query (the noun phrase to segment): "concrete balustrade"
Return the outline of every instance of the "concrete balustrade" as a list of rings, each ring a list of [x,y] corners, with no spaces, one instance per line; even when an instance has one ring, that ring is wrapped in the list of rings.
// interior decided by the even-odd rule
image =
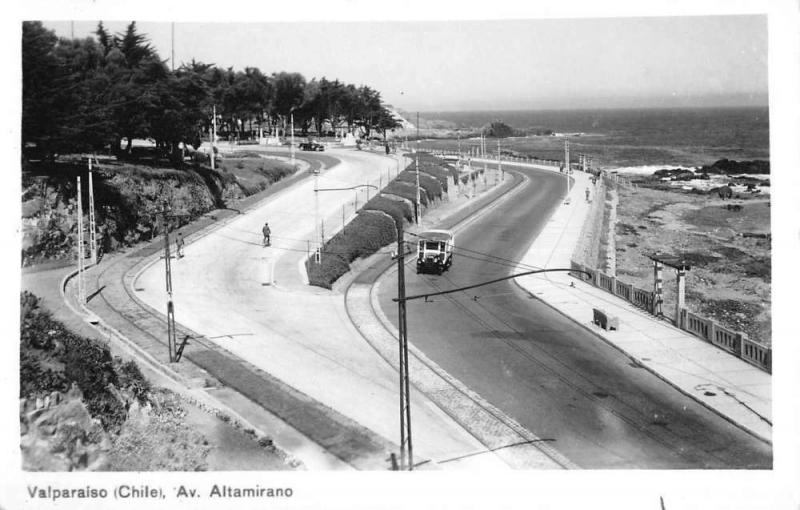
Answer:
[[[636,306],[644,309],[653,314],[654,292],[647,291],[636,287],[632,287],[631,294],[630,302]]]
[[[750,363],[771,373],[771,364],[772,358],[771,353],[771,349],[767,347],[754,342],[742,335],[742,341],[741,358]]]
[[[730,353],[767,372],[771,373],[771,348],[749,340],[745,333],[734,331],[727,328],[710,319],[705,318],[682,307],[679,311],[676,326]],[[575,272],[569,272],[571,276],[611,293],[652,314],[656,293],[635,287],[571,259],[570,266]],[[589,277],[583,272],[589,273]]]

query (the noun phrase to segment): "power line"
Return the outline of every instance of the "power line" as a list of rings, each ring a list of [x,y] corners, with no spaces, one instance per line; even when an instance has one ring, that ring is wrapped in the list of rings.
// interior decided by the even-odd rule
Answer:
[[[540,267],[522,263],[518,261],[513,260],[466,248],[457,246],[453,246],[453,251],[462,251],[472,253],[486,258],[487,259],[495,259],[506,264],[510,267],[522,267],[532,269],[541,269]],[[418,238],[425,239],[424,236],[409,232],[405,233]],[[462,256],[467,257],[463,253]],[[490,262],[492,260],[486,260]]]
[[[484,286],[519,277],[535,274],[549,272],[574,272],[583,273],[591,276],[591,273],[582,270],[566,268],[551,268],[547,269],[541,269],[519,273],[475,284],[448,290],[404,297],[403,300],[407,301],[441,295],[449,294]],[[394,298],[393,301],[398,302],[402,298]]]

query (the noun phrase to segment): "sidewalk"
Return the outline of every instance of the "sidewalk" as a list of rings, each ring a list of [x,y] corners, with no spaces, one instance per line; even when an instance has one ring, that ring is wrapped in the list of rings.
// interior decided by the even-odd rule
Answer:
[[[392,444],[348,418],[250,364],[233,356],[224,348],[219,348],[182,324],[177,325],[177,340],[188,338],[189,342],[180,363],[167,363],[166,324],[161,310],[165,302],[160,302],[155,314],[135,296],[140,289],[133,287],[134,275],[153,258],[157,259],[162,248],[162,240],[156,240],[138,249],[109,258],[87,272],[87,281],[90,295],[96,293],[86,307],[99,318],[95,325],[101,335],[138,360],[146,368],[159,374],[161,382],[167,381],[176,390],[211,407],[220,409],[246,427],[273,438],[276,445],[312,469],[386,469],[386,452],[395,448]],[[237,204],[239,212],[231,209],[215,211],[180,229],[189,240],[202,239],[242,217],[241,212],[257,209],[270,198],[285,192],[303,179],[307,172],[301,172]],[[74,281],[70,281],[65,297],[76,310],[78,305],[72,300]],[[163,273],[156,287],[163,289]]]
[[[664,320],[659,320],[621,299],[563,273],[547,273],[519,278],[517,283],[536,297],[592,331],[648,370],[727,419],[768,442],[772,439],[772,412],[771,375],[676,327]],[[583,194],[588,184],[589,175],[576,172],[569,205],[560,205],[522,260],[523,264],[543,268],[568,268],[589,208]],[[619,330],[607,331],[591,323],[595,306],[601,308],[610,315],[619,318]],[[552,168],[534,166],[543,169]]]
[[[341,294],[306,285],[302,280],[308,239],[313,239],[315,218],[333,218],[333,222],[326,222],[326,236],[341,223],[342,207],[354,200],[356,192],[348,186],[375,182],[386,173],[388,159],[359,151],[336,152],[343,162],[318,177],[320,189],[337,189],[314,198],[314,183],[308,180],[274,195],[263,203],[204,236],[187,238],[185,257],[171,265],[176,323],[192,337],[183,358],[202,366],[222,382],[260,404],[341,459],[360,469],[387,469],[387,452],[400,450],[396,443],[399,429],[397,372],[367,346],[349,319]],[[485,446],[419,392],[412,397],[416,416],[415,459],[429,469],[436,469],[441,458],[447,460],[447,469],[508,469],[497,456],[474,456]],[[160,321],[166,299],[163,262],[156,257],[126,271],[123,286],[148,314],[142,321]],[[260,228],[267,217],[273,232],[273,244],[262,247]],[[243,380],[234,371],[233,360],[256,375]],[[315,426],[311,418],[320,413],[334,418],[326,429],[321,418]],[[277,393],[283,385],[283,392],[299,394],[293,403]],[[258,377],[271,385],[268,396],[258,387]],[[367,456],[355,465],[350,458],[354,455]],[[359,205],[366,199],[366,191],[359,191]]]

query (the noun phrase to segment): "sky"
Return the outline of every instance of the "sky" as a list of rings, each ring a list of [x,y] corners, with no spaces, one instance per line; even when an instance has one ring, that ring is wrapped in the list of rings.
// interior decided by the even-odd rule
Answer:
[[[175,22],[174,29],[175,67],[192,59],[238,70],[254,66],[266,73],[286,71],[300,72],[308,79],[325,77],[380,90],[385,102],[409,111],[484,110],[614,107],[767,105],[767,18],[763,15],[717,15],[711,16],[624,17],[610,18],[422,21],[303,22],[265,23],[201,23]],[[137,22],[139,32],[147,35],[163,59],[171,58],[171,24],[167,22]],[[95,31],[98,21],[48,21],[44,24],[62,36],[87,37]],[[122,32],[129,21],[103,20],[111,32]]]

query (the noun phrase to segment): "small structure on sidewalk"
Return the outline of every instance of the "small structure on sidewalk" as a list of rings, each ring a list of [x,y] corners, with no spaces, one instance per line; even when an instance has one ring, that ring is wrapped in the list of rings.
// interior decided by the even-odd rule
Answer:
[[[654,253],[647,256],[654,262],[654,289],[653,314],[657,316],[663,316],[662,304],[663,302],[663,281],[662,276],[663,266],[668,266],[676,270],[677,280],[677,296],[675,314],[675,325],[680,327],[680,312],[685,303],[685,278],[686,272],[690,270],[691,266],[686,259],[680,256],[664,253]]]

